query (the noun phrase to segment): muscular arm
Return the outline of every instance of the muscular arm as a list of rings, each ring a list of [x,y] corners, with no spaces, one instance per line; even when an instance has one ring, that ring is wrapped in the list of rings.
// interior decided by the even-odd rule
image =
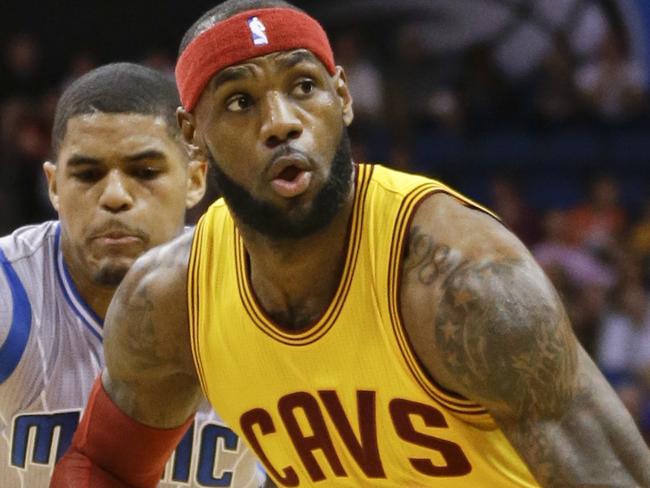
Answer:
[[[650,454],[628,413],[588,356],[577,343],[559,298],[542,272],[522,246],[486,216],[471,216],[469,209],[460,209],[454,221],[461,227],[471,222],[471,230],[458,237],[459,246],[436,241],[426,225],[412,229],[410,254],[406,267],[407,295],[402,297],[406,307],[418,311],[426,297],[434,297],[432,311],[406,314],[410,334],[422,340],[414,346],[425,367],[443,385],[486,406],[540,484],[545,487],[627,487],[650,486]],[[416,317],[430,318],[416,324]],[[477,242],[468,234],[479,235]]]
[[[138,261],[118,290],[107,314],[104,342],[106,365],[102,378],[106,391],[120,409],[139,422],[156,428],[172,428],[180,425],[195,412],[202,397],[192,358],[187,320],[186,277],[189,240],[185,235],[181,240],[154,250]]]

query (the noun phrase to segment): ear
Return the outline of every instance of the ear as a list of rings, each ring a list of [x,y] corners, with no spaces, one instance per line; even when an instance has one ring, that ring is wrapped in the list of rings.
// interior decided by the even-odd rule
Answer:
[[[204,158],[198,159],[194,157],[191,157],[188,163],[187,185],[186,202],[186,208],[189,209],[193,207],[199,203],[205,194],[206,190],[206,179],[208,164]]]
[[[176,114],[177,122],[181,132],[182,137],[185,143],[191,146],[199,146],[198,142],[196,139],[196,125],[193,113],[187,112],[182,106],[177,108]]]
[[[352,123],[354,116],[352,106],[353,103],[351,94],[349,90],[346,74],[341,66],[337,66],[335,75],[333,77],[333,81],[335,85],[336,92],[340,99],[342,104],[342,114],[345,125],[348,126]]]
[[[48,191],[48,195],[54,209],[58,212],[59,210],[59,199],[57,191],[57,185],[56,178],[57,166],[49,161],[44,162],[42,167],[47,181]]]

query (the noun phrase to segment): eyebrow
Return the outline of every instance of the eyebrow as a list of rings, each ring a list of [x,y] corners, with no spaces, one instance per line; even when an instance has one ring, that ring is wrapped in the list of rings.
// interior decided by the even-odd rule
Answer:
[[[252,68],[244,65],[228,67],[218,73],[211,82],[211,86],[213,91],[217,90],[220,86],[229,82],[241,80],[250,76],[254,76],[254,72]],[[316,64],[318,61],[312,53],[306,50],[302,49],[280,56],[278,62],[282,68],[289,69],[303,62],[307,62]]]
[[[241,80],[253,75],[253,71],[250,67],[242,66],[234,66],[225,69],[218,73],[213,79],[211,83],[212,89],[214,91],[218,89],[222,85],[229,82]]]
[[[98,165],[101,161],[98,159],[87,156],[75,154],[69,158],[66,162],[66,167],[72,167],[86,165]]]
[[[162,160],[166,159],[165,155],[160,151],[153,149],[147,150],[141,152],[126,156],[123,159],[128,162],[136,162],[146,160]],[[79,154],[72,155],[67,161],[66,164],[67,168],[88,165],[98,165],[102,163],[102,160],[88,156]]]
[[[293,51],[286,55],[284,55],[278,58],[278,62],[281,67],[288,69],[293,67],[303,62],[306,62],[314,64],[318,62],[314,55],[310,52],[306,50],[296,50],[298,51]]]
[[[129,162],[135,162],[143,160],[159,160],[166,159],[165,155],[161,152],[157,150],[147,150],[131,155],[125,157],[124,159]]]

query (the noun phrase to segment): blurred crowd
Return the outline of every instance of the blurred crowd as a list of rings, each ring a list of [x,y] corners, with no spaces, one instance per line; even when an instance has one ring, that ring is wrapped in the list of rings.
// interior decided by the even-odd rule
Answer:
[[[650,440],[650,200],[648,172],[643,170],[650,157],[650,112],[646,71],[628,56],[624,37],[610,31],[591,58],[576,58],[562,34],[558,34],[544,61],[528,76],[512,81],[494,60],[490,44],[472,45],[460,53],[434,55],[423,47],[414,31],[405,30],[391,40],[391,47],[355,30],[338,29],[332,37],[337,62],[345,67],[354,100],[355,118],[351,131],[355,160],[386,164],[439,178],[493,209],[529,247],[563,298],[578,338],[606,375],[646,435]],[[68,64],[53,70],[43,62],[45,48],[32,34],[14,34],[2,47],[0,86],[0,234],[6,234],[18,226],[55,217],[48,200],[40,165],[50,157],[50,129],[57,97],[72,80],[96,66],[99,61],[88,51],[71,52]],[[174,54],[157,50],[139,61],[173,75]],[[217,192],[213,187],[202,210]],[[194,222],[202,209],[189,217]]]

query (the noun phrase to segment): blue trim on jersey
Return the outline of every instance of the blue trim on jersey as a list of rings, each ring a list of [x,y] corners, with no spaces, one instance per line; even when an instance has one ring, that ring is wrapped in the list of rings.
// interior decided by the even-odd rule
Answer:
[[[12,320],[8,335],[4,343],[0,348],[0,385],[14,372],[25,350],[31,330],[32,314],[31,305],[24,287],[15,271],[2,250],[0,248],[0,263],[4,273],[8,281],[11,292],[13,304],[13,309]]]
[[[100,342],[103,342],[103,337],[96,329],[97,326],[100,330],[103,326],[103,321],[79,294],[78,290],[67,269],[65,262],[61,256],[61,268],[58,261],[60,254],[60,241],[61,227],[57,222],[57,227],[55,232],[54,255],[56,275],[64,296],[69,306],[82,321],[85,326],[98,338]],[[96,324],[95,328],[92,323],[88,320],[89,316]]]

